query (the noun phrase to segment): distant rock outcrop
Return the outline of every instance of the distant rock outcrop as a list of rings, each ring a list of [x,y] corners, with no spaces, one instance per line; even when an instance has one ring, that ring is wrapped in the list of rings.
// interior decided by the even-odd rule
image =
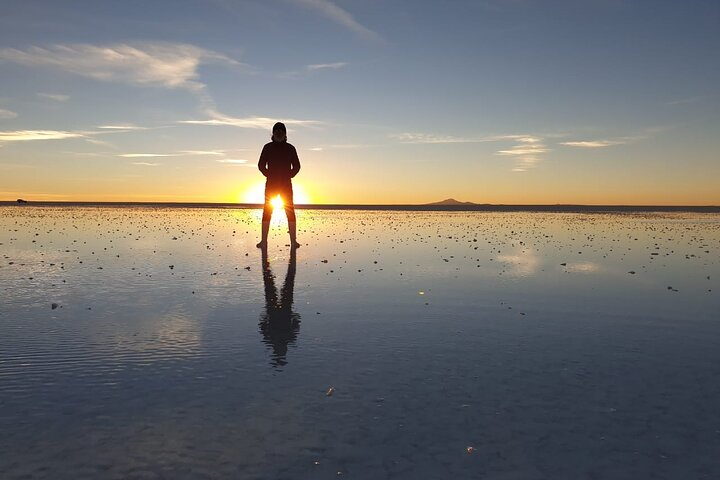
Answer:
[[[17,199],[17,203],[20,204],[27,204],[28,202],[26,200],[22,199]]]
[[[451,206],[472,205],[476,205],[475,203],[471,202],[462,202],[457,200],[453,198],[449,198],[438,202],[429,203],[425,205],[442,206]]]

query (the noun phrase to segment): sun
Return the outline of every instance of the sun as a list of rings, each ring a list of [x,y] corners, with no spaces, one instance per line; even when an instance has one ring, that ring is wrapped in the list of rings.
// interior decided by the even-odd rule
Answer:
[[[237,195],[237,200],[241,203],[260,204],[264,203],[264,194],[265,186],[264,182],[248,186],[244,191]],[[298,183],[293,183],[293,199],[295,204],[310,204],[311,201],[303,186]],[[274,208],[282,208],[282,204],[278,205],[273,205]]]
[[[274,198],[270,200],[271,206],[272,204],[273,209],[282,209],[284,205],[284,204],[283,200],[280,195],[278,195]]]

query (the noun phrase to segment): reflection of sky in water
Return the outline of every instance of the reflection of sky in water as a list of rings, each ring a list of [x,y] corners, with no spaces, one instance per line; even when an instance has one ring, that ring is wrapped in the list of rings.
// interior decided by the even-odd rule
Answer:
[[[112,349],[118,357],[128,356],[145,362],[160,361],[173,357],[186,357],[197,353],[201,345],[201,334],[198,322],[188,317],[176,314],[168,314],[158,318],[142,318],[141,322],[134,323],[134,329],[120,329],[107,337],[112,343]],[[131,323],[130,318],[126,322]]]
[[[515,254],[507,254],[497,255],[496,259],[501,262],[507,265],[508,270],[503,273],[514,276],[531,276],[537,273],[537,271],[540,265],[540,260],[533,251],[523,250]]]
[[[592,273],[600,271],[600,266],[593,262],[575,262],[577,263],[568,264],[566,269],[570,272],[575,273]]]
[[[716,455],[720,418],[714,402],[720,394],[719,257],[720,221],[715,214],[599,214],[298,211],[301,247],[294,258],[288,254],[285,225],[275,222],[266,260],[255,247],[259,226],[256,211],[221,209],[93,208],[2,208],[0,214],[0,289],[0,468],[5,478],[44,477],[62,478],[154,475],[262,478],[336,476],[339,471],[365,478],[509,476],[563,478],[720,477]],[[332,398],[324,395],[330,385],[337,389]]]

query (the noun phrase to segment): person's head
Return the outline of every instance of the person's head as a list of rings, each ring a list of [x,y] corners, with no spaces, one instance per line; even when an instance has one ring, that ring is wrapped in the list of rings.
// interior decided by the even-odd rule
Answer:
[[[274,124],[272,131],[272,140],[277,142],[286,141],[287,139],[287,134],[285,124],[278,122]]]

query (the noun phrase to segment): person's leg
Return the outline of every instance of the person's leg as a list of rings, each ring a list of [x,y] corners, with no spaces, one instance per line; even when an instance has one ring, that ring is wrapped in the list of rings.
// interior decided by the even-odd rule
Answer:
[[[272,212],[272,206],[270,202],[271,198],[271,193],[266,186],[265,195],[265,199],[263,207],[262,223],[261,230],[261,240],[256,246],[259,248],[267,248],[267,243],[268,237],[271,218]]]
[[[290,241],[291,248],[299,248],[300,246],[296,239],[296,219],[293,196],[292,187],[289,187],[283,195],[284,207],[288,222],[288,227],[289,231]]]

